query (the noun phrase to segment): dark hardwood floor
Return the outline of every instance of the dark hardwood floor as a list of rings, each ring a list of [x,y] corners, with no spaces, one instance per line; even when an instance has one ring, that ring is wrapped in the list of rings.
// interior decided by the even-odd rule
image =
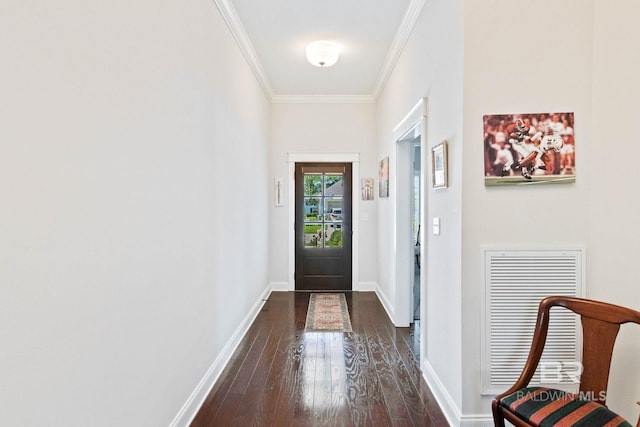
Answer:
[[[205,401],[191,427],[221,426],[448,426],[447,422],[419,371],[419,326],[408,328],[395,328],[374,293],[366,292],[346,293],[353,333],[304,333],[304,327],[310,293],[273,292]]]

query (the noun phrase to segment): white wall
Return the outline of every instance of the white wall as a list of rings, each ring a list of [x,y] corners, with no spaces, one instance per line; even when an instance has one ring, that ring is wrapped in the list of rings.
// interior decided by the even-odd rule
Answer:
[[[467,1],[459,3],[428,1],[413,34],[378,104],[379,159],[389,154],[394,165],[393,128],[420,97],[428,97],[429,111],[427,139],[429,148],[444,139],[449,141],[450,188],[426,193],[426,227],[434,216],[441,217],[442,235],[427,235],[427,281],[422,285],[427,301],[423,340],[426,344],[427,376],[454,424],[489,424],[491,396],[480,395],[480,325],[482,286],[481,248],[488,245],[557,247],[583,245],[587,252],[587,296],[638,308],[639,293],[634,289],[632,267],[639,252],[637,230],[633,227],[639,199],[633,195],[638,170],[632,164],[640,149],[633,139],[633,120],[640,115],[636,100],[640,89],[632,74],[640,59],[635,51],[637,8],[626,1],[616,1],[546,0],[529,10],[509,0],[487,2]],[[565,186],[529,188],[485,188],[483,180],[482,115],[489,114],[540,111],[573,111],[576,115],[577,159],[578,183]],[[632,353],[640,343],[635,332],[624,330],[621,337],[612,373],[609,405],[633,421],[637,416],[638,379],[629,381]],[[390,199],[378,201],[379,281],[382,291],[391,298],[395,293],[394,267],[382,261],[393,258],[394,194]],[[611,171],[617,171],[621,177],[612,186]],[[464,77],[459,77],[462,71],[460,50],[464,48]],[[464,102],[460,86],[464,82]],[[545,221],[550,216],[561,221]],[[395,172],[391,171],[392,189]]]
[[[461,216],[460,205],[462,190],[461,180],[462,132],[462,95],[463,1],[436,0],[427,2],[416,24],[415,29],[378,103],[377,117],[378,131],[378,160],[390,155],[390,198],[378,200],[378,252],[380,288],[394,306],[397,302],[394,264],[389,261],[395,258],[394,235],[396,184],[396,146],[393,129],[422,97],[428,97],[427,134],[422,136],[423,167],[426,210],[424,214],[423,227],[426,244],[423,248],[423,269],[426,273],[426,280],[422,284],[422,327],[423,361],[432,370],[429,374],[432,385],[437,383],[440,388],[435,390],[442,402],[452,411],[461,406],[461,283],[460,274],[461,252]],[[430,148],[445,140],[449,143],[449,189],[434,191],[431,187]],[[430,225],[433,217],[440,217],[442,229],[439,237],[432,234]]]
[[[463,414],[489,413],[492,396],[481,396],[480,376],[481,368],[480,346],[483,280],[481,248],[485,245],[526,247],[536,245],[561,248],[565,245],[588,245],[589,168],[591,107],[591,38],[592,2],[580,0],[544,0],[535,4],[536,11],[554,11],[532,20],[531,28],[525,28],[527,20],[515,19],[527,14],[520,3],[507,0],[497,0],[488,7],[482,2],[465,1],[465,93],[464,124],[465,128],[463,218],[463,389]],[[483,155],[483,114],[549,112],[554,111],[575,111],[577,184],[548,187],[485,187]],[[546,221],[550,216],[558,221]]]
[[[590,197],[588,206],[590,220],[589,229],[590,243],[587,266],[589,296],[640,310],[640,294],[638,286],[637,264],[640,253],[640,233],[637,222],[640,205],[640,197],[637,189],[640,175],[636,160],[640,154],[640,146],[636,138],[638,118],[640,114],[640,85],[635,70],[640,69],[640,54],[638,50],[639,31],[637,23],[640,16],[640,2],[620,0],[611,1],[595,0],[593,37],[594,43],[593,58],[592,148],[589,166]],[[638,407],[633,403],[640,400],[640,373],[636,365],[640,352],[640,327],[623,327],[614,352],[608,402],[611,408],[626,416],[631,422],[638,419]]]
[[[463,318],[463,415],[489,414],[491,396],[480,396],[480,325],[482,285],[481,248],[486,245],[563,247],[569,245],[584,245],[587,254],[586,285],[588,297],[640,308],[639,294],[634,283],[634,261],[640,253],[634,221],[639,204],[635,189],[638,172],[631,162],[640,152],[633,138],[633,121],[640,113],[637,101],[640,90],[631,70],[639,65],[637,50],[637,29],[638,6],[627,1],[542,0],[529,11],[519,1],[495,0],[490,3],[467,0],[465,4],[465,67],[463,183]],[[574,111],[575,117],[577,183],[547,187],[510,188],[500,187],[485,188],[483,183],[482,116],[487,113]],[[637,419],[638,375],[630,360],[630,347],[638,347],[638,334],[634,340],[625,332],[616,350],[621,364],[613,369],[608,405],[631,420]]]
[[[289,174],[288,153],[311,153],[316,154],[339,153],[360,153],[360,176],[364,178],[377,178],[377,164],[375,158],[375,109],[373,104],[273,104],[272,109],[272,128],[270,154],[271,183],[274,177],[285,177],[285,189],[290,179]],[[285,198],[285,207],[270,207],[270,220],[269,227],[271,234],[269,252],[278,256],[270,256],[270,276],[275,288],[286,289],[289,276],[287,257],[289,241],[288,213],[294,201]],[[359,222],[359,285],[364,289],[373,290],[377,276],[375,249],[378,241],[375,233],[376,214],[374,201],[359,201],[360,217],[352,219]],[[359,187],[361,183],[354,178],[353,185]],[[364,216],[368,217],[366,221],[359,220]]]
[[[0,361],[0,425],[23,426],[160,426],[169,424],[267,286],[267,220],[268,168],[269,105],[211,0],[154,2],[121,0],[111,2],[4,0],[0,17],[0,56],[3,60],[0,87]]]

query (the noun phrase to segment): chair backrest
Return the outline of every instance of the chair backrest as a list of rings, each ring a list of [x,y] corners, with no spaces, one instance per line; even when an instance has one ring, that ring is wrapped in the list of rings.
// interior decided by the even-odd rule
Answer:
[[[604,404],[606,403],[606,395],[613,347],[621,324],[630,322],[640,324],[640,312],[627,308],[607,303],[579,298],[560,296],[552,296],[541,301],[530,356],[524,369],[532,376],[540,359],[546,338],[549,324],[549,312],[552,307],[559,306],[567,308],[580,316],[583,330],[583,337],[582,360],[583,370],[580,383],[580,391],[582,395]]]

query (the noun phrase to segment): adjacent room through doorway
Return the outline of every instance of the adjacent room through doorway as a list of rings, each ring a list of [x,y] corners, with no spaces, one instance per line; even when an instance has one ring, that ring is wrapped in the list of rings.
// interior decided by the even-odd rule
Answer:
[[[422,98],[394,129],[396,162],[395,207],[395,280],[396,288],[394,314],[394,323],[400,327],[405,327],[421,318],[421,308],[424,304],[426,284],[426,260],[422,258],[425,252],[424,241],[424,207],[426,203],[424,181],[424,152],[421,148],[426,144],[427,100]]]

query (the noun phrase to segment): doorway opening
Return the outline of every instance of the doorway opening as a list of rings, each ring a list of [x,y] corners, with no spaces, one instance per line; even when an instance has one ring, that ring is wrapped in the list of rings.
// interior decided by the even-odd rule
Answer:
[[[399,303],[405,305],[404,316],[404,322],[409,325],[420,318],[421,288],[420,279],[422,267],[420,235],[421,231],[421,138],[420,127],[417,125],[412,128],[397,141],[398,165],[398,176],[396,222],[396,235],[398,252],[397,267],[397,274]]]
[[[352,290],[352,165],[348,163],[295,163],[295,290],[320,291]]]
[[[426,204],[424,183],[425,177],[425,151],[421,148],[426,146],[427,100],[422,98],[394,129],[396,157],[396,169],[395,238],[395,294],[394,323],[399,327],[406,327],[424,317],[424,311],[427,285],[426,276],[427,263],[425,257],[426,249],[425,245],[424,208]]]
[[[287,282],[279,289],[285,291],[295,291],[296,260],[296,238],[295,227],[296,223],[295,182],[295,171],[297,163],[347,163],[351,165],[351,174],[352,182],[358,183],[360,179],[360,153],[328,153],[288,153],[287,157],[289,168],[289,174],[287,179],[285,204],[287,208],[288,223],[287,244]],[[358,262],[359,256],[359,221],[355,220],[351,224],[351,289],[355,291],[359,290],[359,266]],[[352,185],[351,194],[351,216],[355,219],[359,219],[359,189],[358,185]]]
[[[414,252],[415,256],[413,261],[414,269],[412,298],[413,296],[413,317],[414,321],[420,319],[420,298],[421,294],[420,289],[421,261],[421,246],[420,239],[421,225],[420,221],[421,215],[421,178],[422,174],[421,159],[421,137],[414,141],[413,152],[413,159],[412,163],[413,169],[412,193],[413,193],[411,208],[412,214],[412,226],[414,246]]]

